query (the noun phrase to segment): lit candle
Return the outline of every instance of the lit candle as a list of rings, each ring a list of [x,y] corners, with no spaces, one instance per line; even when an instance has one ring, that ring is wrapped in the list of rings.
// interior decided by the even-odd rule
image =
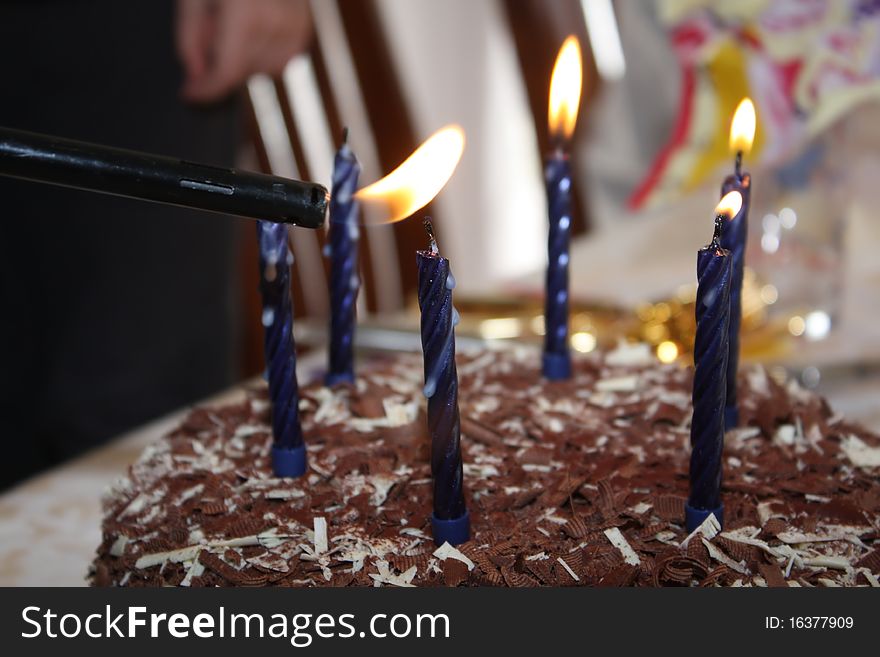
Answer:
[[[548,262],[545,285],[545,334],[542,365],[542,372],[547,379],[554,380],[569,378],[571,374],[571,362],[568,333],[569,311],[569,250],[571,219],[571,179],[567,148],[576,123],[582,84],[581,52],[577,39],[571,35],[565,40],[558,54],[551,78],[548,119],[550,135],[555,145],[553,152],[547,157],[545,172],[548,206],[549,227],[548,240]]]
[[[724,414],[726,391],[732,262],[730,252],[721,246],[722,233],[728,220],[738,212],[742,203],[740,192],[731,192],[722,199],[716,209],[715,228],[711,243],[698,251],[697,266],[698,287],[695,305],[697,327],[694,346],[693,414],[691,430],[690,492],[686,507],[686,526],[690,532],[697,527],[710,515],[714,515],[719,523],[723,523],[723,508],[720,498],[721,467],[724,433]]]
[[[735,169],[733,174],[725,178],[721,190],[722,197],[732,191],[738,191],[743,199],[741,209],[727,221],[721,235],[721,246],[731,253],[733,271],[730,294],[729,349],[727,371],[727,388],[725,408],[725,430],[738,426],[737,378],[740,347],[740,333],[742,314],[742,292],[750,199],[751,178],[749,173],[743,173],[741,169],[743,153],[748,153],[751,148],[755,133],[756,119],[754,106],[749,98],[745,98],[739,104],[732,120],[730,135],[730,148],[735,154]]]
[[[298,477],[306,471],[306,454],[298,411],[298,385],[296,371],[296,357],[293,333],[293,314],[290,285],[290,266],[293,260],[288,243],[288,229],[287,225],[258,221],[257,230],[258,234],[262,300],[263,305],[262,322],[264,326],[265,352],[270,399],[273,435],[272,460],[274,475],[281,477]]]
[[[458,321],[458,314],[452,304],[452,291],[456,284],[450,270],[449,260],[439,255],[430,220],[426,219],[425,225],[430,241],[430,250],[417,252],[418,276],[419,283],[418,298],[421,315],[421,338],[423,350],[425,383],[424,393],[428,401],[427,416],[432,445],[431,454],[431,467],[434,487],[432,525],[435,542],[439,545],[445,542],[456,545],[467,541],[470,535],[469,516],[466,509],[463,492],[463,476],[458,398],[458,383],[455,359],[455,343],[454,328]]]
[[[328,254],[331,262],[330,281],[331,314],[328,359],[328,369],[324,383],[329,386],[345,382],[351,384],[354,380],[353,347],[356,319],[356,305],[360,282],[358,271],[358,253],[359,229],[357,221],[358,204],[354,197],[361,166],[347,143],[348,129],[343,133],[343,144],[335,156],[330,207]]]
[[[439,255],[431,224],[427,219],[425,224],[430,240],[430,249],[417,252],[419,288],[418,297],[421,314],[421,335],[423,350],[428,424],[432,442],[433,510],[431,517],[434,541],[439,545],[447,542],[455,546],[470,538],[470,524],[463,493],[462,467],[454,329],[458,316],[452,305],[452,290],[455,285],[448,259]],[[411,215],[431,201],[451,177],[461,157],[464,147],[464,133],[458,126],[449,126],[433,134],[401,165],[382,179],[358,191],[356,195],[372,222],[387,223],[401,220]]]

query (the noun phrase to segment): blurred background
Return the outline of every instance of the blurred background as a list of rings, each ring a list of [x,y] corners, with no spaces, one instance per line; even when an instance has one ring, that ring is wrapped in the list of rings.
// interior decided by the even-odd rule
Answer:
[[[734,167],[727,147],[730,118],[743,95],[754,99],[758,115],[757,140],[743,167],[753,175],[745,297],[744,355],[827,395],[838,410],[878,430],[880,283],[880,224],[874,219],[880,161],[880,7],[866,0],[629,1],[609,0],[110,0],[0,0],[0,125],[329,183],[344,125],[363,168],[362,186],[382,177],[439,127],[458,122],[468,135],[466,151],[453,179],[427,209],[456,277],[461,340],[541,340],[547,222],[542,156],[548,151],[547,100],[552,65],[563,38],[574,33],[582,44],[585,76],[580,113],[573,141],[572,347],[584,353],[624,338],[648,341],[663,361],[687,363],[693,332],[695,253],[710,238],[720,182]],[[2,487],[154,418],[260,373],[263,363],[254,222],[0,178],[0,350],[0,431],[12,454],[3,460]],[[363,230],[359,344],[362,349],[417,348],[414,251],[426,245],[421,222],[413,219]],[[293,229],[294,293],[299,349],[318,350],[324,345],[329,311],[323,231]]]

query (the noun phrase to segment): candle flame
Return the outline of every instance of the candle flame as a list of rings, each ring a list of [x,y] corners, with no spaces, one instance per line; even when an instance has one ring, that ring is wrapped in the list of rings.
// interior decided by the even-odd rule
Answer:
[[[548,120],[550,134],[555,137],[570,138],[574,131],[580,102],[582,83],[582,63],[581,51],[578,39],[574,36],[569,36],[562,45],[558,53],[552,74],[550,86]]]
[[[722,198],[716,207],[715,212],[715,216],[723,216],[729,220],[733,218],[741,209],[743,202],[741,193],[737,191],[731,191]]]
[[[359,190],[355,196],[370,214],[371,223],[394,223],[411,215],[429,203],[441,190],[452,176],[462,155],[465,143],[464,131],[458,125],[450,125],[439,130],[426,140],[401,164],[385,177]]]
[[[749,153],[752,147],[755,135],[756,127],[756,114],[754,105],[750,98],[744,97],[737,107],[731,122],[729,145],[731,151]]]

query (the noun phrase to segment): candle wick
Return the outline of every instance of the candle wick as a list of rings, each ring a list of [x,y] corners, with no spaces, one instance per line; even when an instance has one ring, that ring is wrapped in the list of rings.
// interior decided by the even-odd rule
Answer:
[[[427,234],[429,238],[429,246],[432,254],[438,254],[439,252],[434,232],[432,223],[430,217],[425,217],[423,224],[425,228]]]
[[[342,135],[342,143],[343,145],[347,145],[349,136],[349,128],[350,127],[346,126],[343,128]]]
[[[742,163],[743,153],[741,150],[737,150],[735,158],[735,174],[737,178],[742,178]]]
[[[720,214],[715,217],[715,222],[713,235],[711,244],[713,248],[720,248],[720,241],[724,226],[725,216]]]

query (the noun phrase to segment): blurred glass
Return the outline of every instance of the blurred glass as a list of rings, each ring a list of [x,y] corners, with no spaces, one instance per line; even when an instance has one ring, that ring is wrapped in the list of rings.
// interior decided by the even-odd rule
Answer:
[[[851,170],[860,153],[854,121],[845,118],[814,139],[797,157],[775,170],[756,173],[751,206],[747,260],[762,282],[759,294],[771,321],[782,325],[793,336],[818,341],[827,337],[840,316],[844,275],[844,238],[851,194]]]

